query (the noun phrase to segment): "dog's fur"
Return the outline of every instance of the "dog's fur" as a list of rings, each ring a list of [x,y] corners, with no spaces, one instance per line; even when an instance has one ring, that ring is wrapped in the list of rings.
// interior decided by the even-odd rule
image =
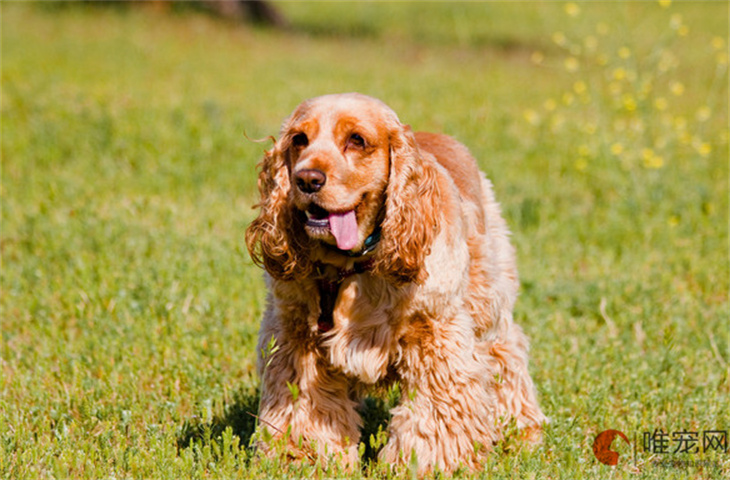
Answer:
[[[422,473],[436,466],[447,472],[462,466],[475,469],[512,420],[531,441],[539,439],[544,420],[528,370],[528,339],[511,318],[518,287],[514,253],[489,181],[480,171],[466,147],[444,135],[411,132],[384,103],[358,93],[317,97],[302,103],[284,123],[279,140],[263,159],[259,178],[260,214],[245,232],[252,258],[266,269],[269,296],[259,335],[259,373],[262,378],[260,424],[275,437],[285,437],[289,454],[325,460],[331,453],[354,465],[362,422],[358,413],[359,400],[368,388],[397,380],[402,393],[401,404],[392,410],[388,442],[379,457],[389,463],[407,463],[414,451]],[[308,228],[306,213],[314,205],[326,212],[356,211],[358,244],[347,255],[336,247],[336,238],[327,230]],[[331,328],[324,330],[320,323],[322,284],[336,285]],[[316,192],[303,191],[296,183],[301,171],[315,169],[326,174],[326,183]],[[382,238],[371,253],[358,257],[366,240],[380,226]],[[273,336],[275,347],[266,353]]]

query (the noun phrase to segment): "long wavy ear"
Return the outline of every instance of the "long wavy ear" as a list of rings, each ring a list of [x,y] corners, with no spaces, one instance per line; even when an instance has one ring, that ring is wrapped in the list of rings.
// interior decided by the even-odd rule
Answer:
[[[439,232],[438,199],[439,195],[436,171],[434,167],[423,160],[418,150],[414,136],[409,126],[399,125],[400,129],[390,138],[390,169],[388,185],[386,189],[385,216],[382,226],[382,238],[378,246],[373,271],[388,278],[395,284],[402,284],[411,282],[422,283],[428,275],[424,267],[424,259],[430,252],[434,237]]]
[[[295,209],[289,200],[291,185],[287,154],[289,139],[284,134],[271,150],[266,151],[263,159],[259,166],[258,186],[260,194],[260,203],[256,205],[260,210],[258,217],[246,229],[246,243],[251,257],[256,264],[263,267],[273,277],[282,280],[291,280],[310,274],[312,267],[308,254],[309,243]]]

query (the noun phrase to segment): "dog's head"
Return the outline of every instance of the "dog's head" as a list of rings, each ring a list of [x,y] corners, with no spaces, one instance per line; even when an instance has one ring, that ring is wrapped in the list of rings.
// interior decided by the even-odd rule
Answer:
[[[379,241],[371,254],[375,256],[374,270],[398,282],[417,280],[435,228],[435,177],[420,158],[414,137],[409,127],[400,123],[396,114],[381,101],[361,94],[341,94],[319,97],[303,102],[284,123],[279,139],[262,161],[259,185],[261,195],[260,214],[247,231],[247,241],[252,257],[274,277],[289,280],[311,273],[311,252],[313,248],[324,248],[345,256],[356,256]]]

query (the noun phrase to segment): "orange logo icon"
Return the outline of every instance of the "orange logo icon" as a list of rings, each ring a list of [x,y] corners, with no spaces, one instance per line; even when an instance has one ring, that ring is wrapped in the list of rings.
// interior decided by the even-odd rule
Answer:
[[[611,450],[611,445],[616,436],[623,438],[630,446],[630,442],[624,433],[617,430],[605,430],[597,435],[593,444],[593,451],[595,456],[601,463],[612,466],[618,465],[619,453],[615,451]]]

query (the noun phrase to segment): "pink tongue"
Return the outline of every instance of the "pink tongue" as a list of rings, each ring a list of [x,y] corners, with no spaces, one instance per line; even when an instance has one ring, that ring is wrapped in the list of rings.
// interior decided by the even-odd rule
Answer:
[[[357,244],[358,238],[358,229],[356,217],[354,210],[342,214],[332,213],[328,216],[331,232],[335,238],[337,243],[337,247],[341,250],[351,250]]]

